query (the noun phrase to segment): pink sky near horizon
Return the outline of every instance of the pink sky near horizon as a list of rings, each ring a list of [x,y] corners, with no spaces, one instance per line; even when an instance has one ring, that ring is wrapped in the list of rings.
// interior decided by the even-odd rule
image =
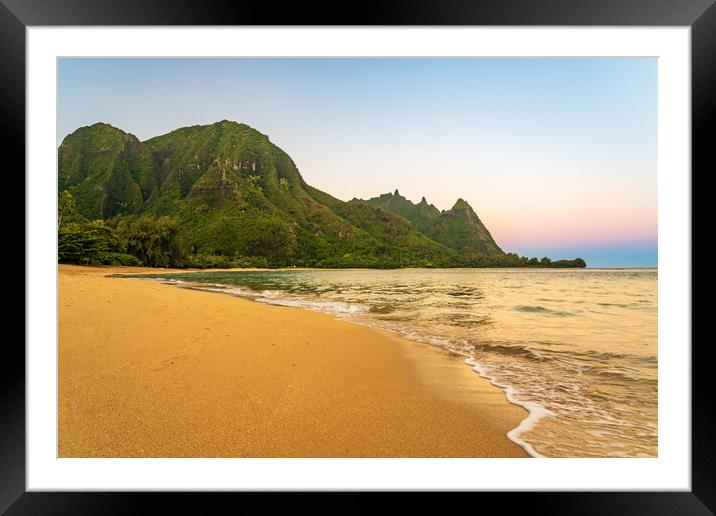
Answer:
[[[370,181],[385,184],[357,197],[368,198],[399,189],[400,194],[417,204],[423,196],[440,210],[450,209],[458,197],[465,199],[473,208],[499,245],[506,250],[545,246],[555,248],[630,245],[656,246],[658,231],[657,185],[655,176],[651,181],[620,170],[601,174],[601,178],[591,165],[587,174],[577,173],[570,175],[563,172],[540,173],[538,165],[536,174],[513,173],[509,167],[505,168],[497,165],[484,168],[491,172],[457,172],[458,163],[451,164],[451,172],[464,178],[460,188],[450,188],[448,183],[437,190],[432,172],[416,173],[417,168],[407,161],[401,175],[406,178],[405,184],[394,185],[392,180],[382,180],[376,176]],[[338,194],[347,201],[353,196]],[[362,176],[367,179],[368,172],[363,171]],[[584,178],[591,178],[588,184]],[[357,168],[353,173],[360,174]]]

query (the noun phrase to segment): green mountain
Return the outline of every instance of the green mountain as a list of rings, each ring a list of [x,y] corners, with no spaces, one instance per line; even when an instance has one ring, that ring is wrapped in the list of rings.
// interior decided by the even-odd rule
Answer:
[[[108,218],[118,214],[139,213],[144,207],[146,202],[158,186],[155,162],[151,153],[135,136],[124,132],[107,124],[99,123],[91,126],[80,128],[65,138],[58,150],[59,176],[59,191],[68,190],[76,200],[78,211],[87,217],[93,219]]]
[[[64,139],[58,150],[60,257],[78,263],[139,262],[151,265],[232,266],[400,267],[409,266],[527,266],[535,263],[514,254],[503,254],[471,207],[461,198],[452,209],[441,212],[424,199],[416,205],[396,192],[365,201],[360,199],[344,202],[307,184],[290,156],[270,141],[269,137],[244,124],[224,120],[213,124],[187,127],[141,142],[133,135],[104,123],[78,129]]]
[[[417,230],[427,234],[427,232],[439,218],[441,213],[433,204],[429,205],[424,196],[419,204],[413,204],[411,201],[400,195],[397,188],[393,194],[387,193],[375,198],[370,199],[366,202],[371,205],[379,207],[397,214],[410,221]]]
[[[168,215],[178,218],[182,240],[190,255],[242,257],[264,257],[271,263],[294,263],[308,265],[364,265],[426,264],[451,258],[455,252],[418,232],[404,219],[388,211],[361,203],[346,203],[306,184],[292,159],[264,135],[246,125],[225,120],[211,125],[186,127],[140,143],[134,136],[105,124],[81,128],[65,138],[60,148],[60,190],[67,189],[76,200],[77,211],[91,219],[142,213],[156,217]]]
[[[371,205],[380,207],[402,216],[411,222],[415,228],[432,239],[462,254],[472,253],[481,254],[504,254],[496,243],[487,229],[469,204],[460,198],[451,209],[441,212],[433,205],[427,203],[424,196],[419,204],[414,204],[403,196],[396,190],[393,194],[387,193],[375,198],[370,199],[366,202]]]

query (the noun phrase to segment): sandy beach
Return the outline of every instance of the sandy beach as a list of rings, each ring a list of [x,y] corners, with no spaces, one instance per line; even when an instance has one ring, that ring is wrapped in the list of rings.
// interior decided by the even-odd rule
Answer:
[[[63,457],[527,457],[526,453],[505,436],[527,416],[526,410],[507,402],[504,392],[478,376],[456,356],[430,346],[418,344],[324,314],[289,307],[273,306],[215,293],[177,288],[154,281],[106,277],[114,273],[157,272],[150,269],[59,265],[58,406],[58,456]]]

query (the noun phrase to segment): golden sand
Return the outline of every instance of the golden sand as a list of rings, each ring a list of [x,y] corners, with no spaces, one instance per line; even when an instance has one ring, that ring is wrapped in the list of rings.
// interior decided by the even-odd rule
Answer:
[[[271,306],[220,294],[176,288],[152,281],[106,277],[112,273],[157,272],[149,269],[59,266],[58,425],[59,457],[523,457],[527,454],[505,436],[527,415],[526,410],[508,403],[503,392],[476,374],[457,357],[430,346],[417,344],[327,315],[295,308]]]

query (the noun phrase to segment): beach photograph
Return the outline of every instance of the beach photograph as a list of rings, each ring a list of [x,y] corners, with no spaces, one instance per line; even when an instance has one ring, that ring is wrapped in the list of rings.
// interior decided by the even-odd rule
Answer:
[[[57,457],[73,458],[658,458],[658,352],[657,59],[653,57],[505,58],[398,57],[282,58],[65,58],[57,58],[57,244]]]

